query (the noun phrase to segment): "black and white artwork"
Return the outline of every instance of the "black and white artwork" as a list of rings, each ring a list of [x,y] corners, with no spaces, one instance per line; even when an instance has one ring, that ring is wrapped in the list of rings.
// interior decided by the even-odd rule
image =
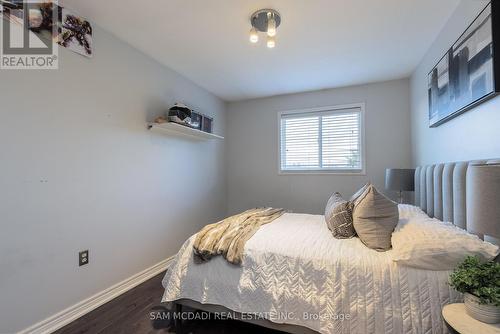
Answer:
[[[428,75],[429,123],[430,127],[435,127],[469,109],[497,92],[494,73],[494,54],[493,41],[492,8],[490,3],[449,50],[446,54]]]
[[[87,20],[74,14],[63,8],[62,11],[62,16],[60,26],[59,44],[77,53],[90,58],[93,54],[92,45],[92,26]]]

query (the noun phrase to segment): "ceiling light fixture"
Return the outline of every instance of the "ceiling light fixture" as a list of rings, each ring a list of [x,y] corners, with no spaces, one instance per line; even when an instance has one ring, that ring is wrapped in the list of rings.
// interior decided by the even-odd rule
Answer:
[[[276,41],[275,37],[277,32],[277,29],[281,23],[281,17],[279,13],[275,10],[271,9],[262,9],[252,14],[250,19],[252,27],[250,31],[250,37],[249,39],[251,43],[257,43],[259,39],[258,32],[262,32],[267,34],[267,48],[274,48],[276,45]]]
[[[251,43],[257,43],[259,39],[258,33],[256,29],[253,26],[252,29],[250,31],[250,37],[249,39]]]
[[[268,36],[267,41],[267,47],[270,48],[274,48],[276,46],[276,42],[274,37],[272,37]]]
[[[268,26],[267,33],[269,37],[274,37],[276,34],[276,20],[275,22],[274,15],[270,12],[267,13],[268,21]]]

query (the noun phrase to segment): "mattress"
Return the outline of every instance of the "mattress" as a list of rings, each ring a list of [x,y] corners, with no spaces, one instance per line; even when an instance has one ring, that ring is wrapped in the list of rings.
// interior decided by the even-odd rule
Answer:
[[[262,226],[246,244],[241,267],[230,264],[220,256],[205,263],[195,263],[192,250],[194,235],[184,243],[163,279],[164,292],[163,301],[167,302],[182,299],[190,299],[200,303],[221,305],[236,312],[254,314],[276,323],[283,323],[303,326],[322,333],[447,333],[441,314],[442,305],[462,301],[462,296],[447,284],[450,271],[429,271],[398,265],[391,260],[391,251],[379,252],[368,248],[357,238],[342,240],[333,238],[322,215],[315,215],[287,213],[270,224]],[[424,215],[422,211],[410,206],[400,206],[401,220],[410,215]]]

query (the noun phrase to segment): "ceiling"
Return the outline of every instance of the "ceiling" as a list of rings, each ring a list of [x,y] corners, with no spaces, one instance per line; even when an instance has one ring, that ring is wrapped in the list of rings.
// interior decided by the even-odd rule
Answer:
[[[408,77],[416,67],[457,5],[459,0],[229,0],[149,0],[146,7],[141,0],[60,0],[61,4],[71,9],[169,67],[175,70],[226,101],[231,101],[312,90],[345,86]],[[266,49],[264,35],[256,46],[247,41],[250,27],[249,15],[260,8],[274,8],[280,12],[283,20],[277,35],[277,45],[275,49]]]

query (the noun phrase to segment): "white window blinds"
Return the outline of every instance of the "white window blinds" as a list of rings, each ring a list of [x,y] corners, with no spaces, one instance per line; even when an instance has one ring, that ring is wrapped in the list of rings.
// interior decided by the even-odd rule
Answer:
[[[362,106],[354,107],[321,109],[320,111],[284,113],[280,114],[280,171],[336,171],[359,172],[363,170],[362,125]]]

